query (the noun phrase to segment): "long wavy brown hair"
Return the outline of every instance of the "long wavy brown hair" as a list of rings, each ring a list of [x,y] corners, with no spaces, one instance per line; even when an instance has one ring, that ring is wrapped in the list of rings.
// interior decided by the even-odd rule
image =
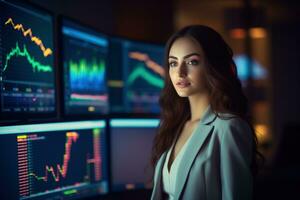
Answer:
[[[168,72],[169,70],[168,58],[170,49],[175,40],[181,37],[191,37],[197,41],[204,51],[205,57],[208,64],[204,71],[209,93],[210,103],[213,112],[218,115],[218,112],[227,113],[231,113],[240,117],[246,121],[249,125],[253,134],[253,153],[251,165],[251,169],[253,176],[257,175],[259,168],[260,168],[258,160],[262,160],[264,163],[264,156],[257,150],[258,140],[249,115],[248,104],[248,100],[243,92],[242,85],[237,75],[236,65],[233,59],[233,52],[229,45],[225,42],[220,34],[208,26],[200,25],[193,25],[185,27],[172,35],[166,43],[164,65],[165,71],[165,75],[164,79],[165,83],[160,96],[159,101],[161,109],[160,123],[157,130],[158,130],[153,143],[150,165],[154,169],[160,157],[166,150],[170,148],[174,139],[181,131],[186,121],[190,119],[191,115],[189,102],[187,97],[180,97],[173,86]]]

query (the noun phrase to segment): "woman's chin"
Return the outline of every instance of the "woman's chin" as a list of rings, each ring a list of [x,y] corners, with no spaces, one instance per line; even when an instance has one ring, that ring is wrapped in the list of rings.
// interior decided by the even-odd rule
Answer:
[[[187,97],[191,95],[190,92],[186,92],[181,91],[176,93],[179,95],[177,96],[182,97]]]

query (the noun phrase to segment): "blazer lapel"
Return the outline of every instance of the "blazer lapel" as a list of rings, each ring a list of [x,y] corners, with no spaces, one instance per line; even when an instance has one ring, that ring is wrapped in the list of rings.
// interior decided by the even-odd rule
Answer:
[[[157,163],[157,167],[156,165],[157,170],[155,172],[154,176],[155,176],[157,180],[154,183],[153,190],[152,194],[154,195],[150,198],[154,200],[162,199],[162,195],[161,197],[162,191],[162,168],[166,158],[167,152],[166,150],[161,156]]]
[[[206,139],[210,135],[212,131],[214,126],[213,125],[209,125],[216,117],[216,116],[212,111],[210,106],[210,104],[204,113],[193,134],[190,139],[191,139],[189,146],[187,146],[185,154],[180,163],[178,169],[178,175],[176,183],[175,192],[176,196],[175,197],[176,200],[179,199],[180,195],[182,191],[192,164],[197,154],[203,145]]]
[[[188,147],[186,149],[185,155],[182,159],[179,165],[177,179],[175,189],[176,187],[175,195],[176,193],[175,199],[179,199],[181,193],[184,185],[188,176],[189,171],[196,156],[204,142],[211,132],[213,128],[213,126],[207,125],[201,125],[199,126],[198,126],[196,131],[192,136],[191,140]]]
[[[209,125],[216,117],[215,113],[211,110],[210,104],[205,111],[193,134],[191,139],[190,144],[187,148],[185,154],[186,156],[182,157],[181,163],[178,169],[178,173],[180,173],[178,176],[176,185],[175,194],[176,194],[175,199],[178,200],[182,191],[188,175],[190,169],[192,165],[193,161],[208,135],[211,133],[214,126],[213,125]],[[152,195],[151,199],[156,200],[162,199],[162,168],[166,158],[167,152],[166,150],[161,156],[157,163],[156,169],[154,176],[156,177],[157,181],[154,182]]]

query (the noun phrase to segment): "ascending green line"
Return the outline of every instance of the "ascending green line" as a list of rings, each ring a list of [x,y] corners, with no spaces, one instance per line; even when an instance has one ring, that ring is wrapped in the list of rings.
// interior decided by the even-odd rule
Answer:
[[[52,67],[48,65],[43,65],[34,59],[29,53],[25,45],[23,46],[23,50],[21,50],[17,41],[16,46],[16,47],[12,49],[10,53],[6,55],[6,59],[5,64],[3,70],[4,71],[7,69],[8,65],[8,63],[12,57],[19,57],[17,56],[25,57],[30,64],[32,65],[33,71],[34,72],[36,72],[36,69],[39,73],[40,71],[45,72],[52,72]]]
[[[144,79],[150,84],[160,88],[163,88],[164,83],[162,79],[159,78],[154,76],[146,70],[143,64],[139,64],[135,70],[130,74],[128,79],[128,83],[131,84],[139,77],[143,78]]]

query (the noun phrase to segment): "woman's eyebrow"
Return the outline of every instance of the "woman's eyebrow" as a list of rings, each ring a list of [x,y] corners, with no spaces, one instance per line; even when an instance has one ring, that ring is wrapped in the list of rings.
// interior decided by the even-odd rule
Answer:
[[[173,56],[169,56],[169,58],[177,59],[177,57]]]
[[[201,55],[198,53],[192,53],[190,54],[189,54],[183,57],[185,59],[192,56],[196,55],[200,57]],[[178,59],[177,57],[171,55],[170,57],[169,55],[169,58]]]

